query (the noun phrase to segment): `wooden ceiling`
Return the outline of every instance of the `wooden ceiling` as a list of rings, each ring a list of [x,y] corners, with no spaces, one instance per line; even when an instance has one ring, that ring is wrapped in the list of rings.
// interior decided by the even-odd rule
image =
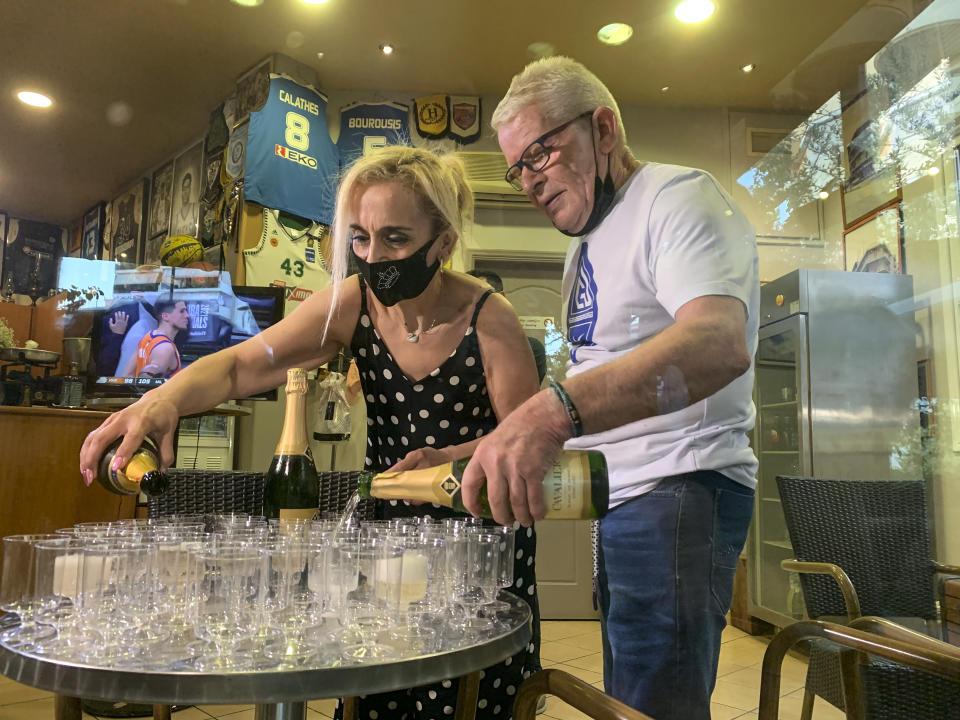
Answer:
[[[402,91],[413,94],[440,92],[500,96],[514,74],[533,57],[529,46],[541,42],[582,61],[608,84],[621,103],[793,110],[812,110],[828,97],[917,13],[927,0],[716,0],[717,12],[706,23],[685,26],[672,16],[676,0],[605,0],[601,2],[526,0],[403,0],[332,0],[315,6],[299,0],[265,0],[259,7],[245,8],[226,0],[6,0],[0,4],[0,45],[4,58],[0,75],[0,208],[13,215],[67,224],[95,202],[113,197],[131,179],[164,160],[205,129],[210,110],[233,91],[235,78],[269,53],[281,52],[318,69],[322,89]],[[635,35],[621,47],[607,47],[596,41],[596,30],[612,21],[631,23]],[[54,107],[39,112],[16,101],[17,90],[38,89],[54,98]],[[126,124],[113,124],[107,115],[119,102],[128,109]],[[397,52],[385,58],[377,46],[392,42]],[[739,70],[747,62],[758,68],[748,76]]]

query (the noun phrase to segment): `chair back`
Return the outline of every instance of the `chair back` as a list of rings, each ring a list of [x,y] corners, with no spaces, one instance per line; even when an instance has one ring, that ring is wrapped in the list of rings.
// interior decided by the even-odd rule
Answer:
[[[169,482],[167,492],[148,499],[148,515],[152,518],[181,514],[225,514],[232,513],[256,515],[262,513],[264,477],[263,472],[255,472],[170,468],[166,472]]]
[[[937,618],[929,522],[924,481],[920,480],[843,480],[778,476],[777,481],[789,535],[797,561],[835,563],[847,573],[856,590],[864,616]],[[801,573],[800,579],[809,616],[846,615],[843,597],[833,577]]]
[[[195,513],[212,514],[236,513],[261,514],[263,509],[264,474],[260,472],[170,468],[167,472],[170,487],[164,494],[149,498],[148,511],[150,517],[162,517],[177,514]],[[359,471],[318,471],[319,493],[319,507],[321,514],[337,515],[342,513],[348,501],[357,488]],[[354,517],[363,521],[374,519],[374,501],[365,500],[360,502]]]

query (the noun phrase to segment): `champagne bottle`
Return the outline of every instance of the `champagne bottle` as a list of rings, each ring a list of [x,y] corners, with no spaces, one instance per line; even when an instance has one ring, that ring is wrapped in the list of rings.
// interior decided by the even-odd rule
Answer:
[[[155,444],[150,438],[146,438],[124,466],[116,470],[110,468],[123,438],[118,438],[106,450],[98,466],[97,480],[101,486],[115,494],[130,495],[142,492],[149,496],[160,495],[168,489],[168,479],[160,469],[159,453]]]
[[[308,444],[306,426],[306,401],[307,385],[306,370],[298,368],[288,370],[286,390],[286,409],[283,427],[273,460],[265,475],[264,498],[264,515],[269,518],[292,519],[311,519],[319,508],[319,493],[316,469]]]
[[[544,480],[544,494],[547,508],[546,519],[576,519],[599,518],[607,513],[609,502],[609,484],[606,461],[602,453],[594,451],[564,451],[558,461],[548,472]],[[466,512],[461,496],[461,478],[470,458],[465,458],[439,466],[417,470],[379,473],[360,473],[357,494],[362,498],[423,500]],[[484,515],[488,518],[492,516],[484,486],[479,493]]]

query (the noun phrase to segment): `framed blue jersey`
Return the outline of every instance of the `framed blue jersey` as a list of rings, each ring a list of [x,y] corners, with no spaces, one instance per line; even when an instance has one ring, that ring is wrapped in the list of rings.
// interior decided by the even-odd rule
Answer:
[[[341,170],[348,168],[357,158],[367,154],[370,150],[389,145],[411,145],[408,123],[409,109],[407,105],[393,102],[363,103],[358,102],[342,107],[340,113],[340,132],[337,143],[340,157]]]
[[[269,97],[261,110],[251,113],[246,148],[245,177],[245,195],[247,200],[326,224],[332,223],[340,155],[330,137],[326,121],[327,98],[315,90],[301,86],[285,76],[270,75]]]

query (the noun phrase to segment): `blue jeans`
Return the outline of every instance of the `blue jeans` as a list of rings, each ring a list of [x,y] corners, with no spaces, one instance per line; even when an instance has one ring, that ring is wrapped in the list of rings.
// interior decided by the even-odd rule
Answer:
[[[663,478],[653,491],[620,505],[600,521],[598,593],[602,616],[604,685],[608,694],[658,720],[710,720],[710,697],[714,688],[722,634],[731,600],[734,575],[753,511],[754,491],[713,471],[702,471]]]

